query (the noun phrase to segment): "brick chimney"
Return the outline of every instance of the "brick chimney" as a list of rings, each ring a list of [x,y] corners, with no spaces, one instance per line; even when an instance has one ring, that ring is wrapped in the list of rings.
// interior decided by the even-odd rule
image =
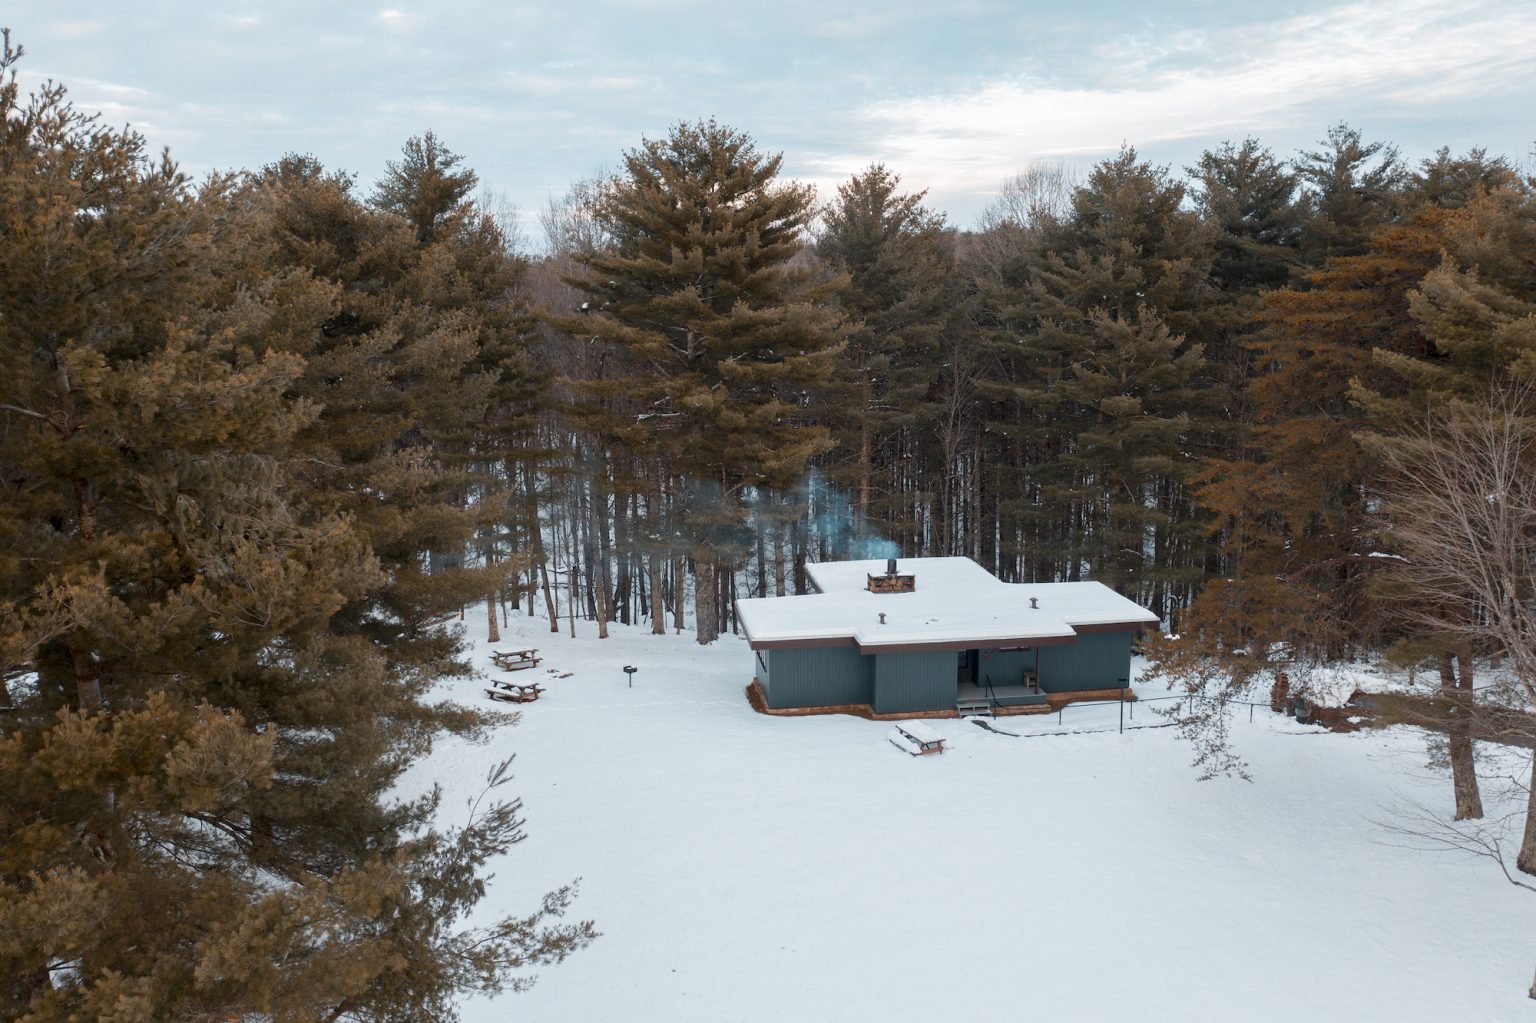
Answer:
[[[915,591],[915,576],[899,574],[897,568],[897,561],[894,557],[886,560],[886,572],[882,575],[868,575],[867,589],[873,593],[902,593]]]

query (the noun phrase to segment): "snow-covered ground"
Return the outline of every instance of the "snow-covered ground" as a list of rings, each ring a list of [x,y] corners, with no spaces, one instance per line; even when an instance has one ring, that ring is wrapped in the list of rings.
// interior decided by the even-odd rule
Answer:
[[[528,838],[498,863],[487,914],[526,913],[549,888],[582,877],[576,914],[594,919],[604,936],[564,964],[544,970],[531,992],[465,1005],[466,1021],[851,1021],[880,1019],[1181,1021],[1495,1021],[1533,1018],[1525,993],[1536,958],[1536,897],[1508,885],[1489,862],[1408,848],[1379,824],[1415,802],[1445,810],[1451,783],[1426,765],[1424,737],[1408,728],[1336,736],[1261,712],[1233,727],[1256,780],[1197,782],[1188,749],[1168,727],[1117,732],[1118,707],[1067,710],[1063,735],[998,736],[962,720],[928,720],[950,745],[944,756],[908,757],[886,740],[891,724],[837,716],[774,719],[753,713],[743,695],[753,660],[744,641],[728,637],[706,649],[683,637],[620,627],[600,642],[590,622],[553,636],[543,620],[514,617],[500,648],[539,647],[544,664],[510,677],[549,690],[486,746],[446,741],[410,775],[406,788],[443,784],[445,823],[480,789],[488,766],[515,751],[513,792],[525,799]],[[1018,732],[1056,731],[1056,718],[999,718],[998,727]],[[454,695],[467,702],[485,701],[479,681],[461,680]],[[1133,724],[1157,724],[1143,706]],[[623,665],[640,669],[628,689]],[[474,663],[490,669],[482,643]]]

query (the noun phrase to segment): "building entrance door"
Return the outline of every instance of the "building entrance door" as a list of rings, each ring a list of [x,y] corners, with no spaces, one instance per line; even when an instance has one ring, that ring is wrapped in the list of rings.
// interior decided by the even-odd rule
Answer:
[[[979,650],[958,651],[957,668],[957,683],[963,683],[976,684],[978,675],[979,657]]]

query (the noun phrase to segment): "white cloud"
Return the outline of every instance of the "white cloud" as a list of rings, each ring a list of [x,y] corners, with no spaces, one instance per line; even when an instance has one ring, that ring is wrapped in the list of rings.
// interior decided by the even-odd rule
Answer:
[[[560,76],[511,71],[499,76],[500,80],[510,91],[539,96],[550,96],[558,94],[566,88],[566,80]]]
[[[498,77],[509,91],[536,96],[560,96],[568,99],[580,97],[589,98],[615,93],[631,96],[642,92],[655,91],[658,82],[650,78],[638,75],[616,75],[590,74],[568,65],[569,74],[543,74],[515,71],[504,72]],[[545,65],[553,69],[566,70],[553,65]]]
[[[1074,80],[1098,79],[1103,85],[1060,85],[1020,76],[987,82],[954,94],[880,102],[864,110],[861,117],[873,131],[869,151],[938,191],[972,193],[993,188],[1002,174],[1040,157],[1100,154],[1127,142],[1143,145],[1169,140],[1236,136],[1314,118],[1317,105],[1329,105],[1337,118],[1366,107],[1411,109],[1510,94],[1536,81],[1536,8],[1481,2],[1450,9],[1432,0],[1401,0],[1395,3],[1364,2],[1270,23],[1223,31],[1178,31],[1154,38],[1108,40],[1092,51],[1092,66]],[[827,156],[821,166],[843,174],[868,162],[868,155]]]
[[[409,29],[420,20],[419,15],[396,8],[387,8],[380,11],[377,16],[379,22],[388,29],[397,31]]]
[[[23,68],[18,74],[18,79],[26,88],[35,90],[48,80],[62,81],[67,87],[72,98],[85,109],[116,113],[129,108],[124,104],[152,100],[158,95],[150,90],[133,85],[44,69],[34,70]]]
[[[96,35],[102,32],[106,27],[105,21],[97,20],[76,19],[53,22],[48,26],[51,34],[64,39],[77,39]]]

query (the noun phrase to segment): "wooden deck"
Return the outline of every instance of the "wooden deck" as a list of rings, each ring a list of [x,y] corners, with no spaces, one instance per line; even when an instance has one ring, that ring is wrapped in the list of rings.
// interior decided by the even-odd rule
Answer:
[[[995,699],[999,706],[1015,706],[1046,703],[1046,695],[1038,686],[1024,685],[992,686],[990,692],[986,687],[967,682],[957,683],[957,704]]]

